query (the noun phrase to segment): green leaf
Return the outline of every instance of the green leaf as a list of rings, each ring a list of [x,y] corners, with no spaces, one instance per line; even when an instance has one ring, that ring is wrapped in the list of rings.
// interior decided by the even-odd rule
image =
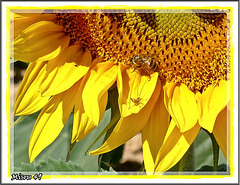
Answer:
[[[16,122],[15,120],[14,123],[10,126],[13,127],[22,122],[26,117],[26,115],[22,116],[19,116],[17,120],[16,118]]]
[[[29,163],[28,152],[28,145],[32,129],[39,113],[38,111],[37,113],[35,113],[26,117],[25,118],[23,121],[14,127],[13,128],[13,133],[14,131],[13,137],[14,135],[13,142],[13,151],[14,167],[14,171],[15,169],[15,168],[20,167],[22,162],[25,163]],[[19,117],[20,116],[16,116],[14,119],[15,122]]]
[[[210,166],[206,165],[204,166],[203,166],[199,169],[196,171],[209,171],[213,172],[214,169],[213,166]],[[227,165],[225,164],[220,164],[222,165],[218,165],[218,170],[216,171],[221,171],[224,172],[222,171],[226,172],[227,170]]]
[[[22,168],[19,169],[19,171],[31,171],[29,172],[33,171],[36,171],[36,169],[34,165],[33,164],[23,163],[22,161],[21,166]]]
[[[81,141],[75,144],[75,145],[72,150],[70,157],[70,161],[71,160],[81,165],[85,172],[87,171],[88,172],[99,171],[98,164],[98,156],[92,155],[85,155],[85,153],[89,147],[106,126],[109,123],[111,115],[111,111],[109,108],[105,113],[102,119],[99,124],[99,126],[94,129],[88,136]],[[92,148],[93,150],[96,149],[100,147],[103,141],[103,138],[100,138],[94,145]]]
[[[96,138],[106,126],[109,123],[111,115],[111,110],[109,109],[105,111],[105,112],[99,124],[99,127],[95,128],[88,136],[81,141],[75,144],[72,150],[68,163],[71,161],[74,164],[80,166],[86,172],[96,172],[99,170],[98,165],[98,156],[85,155],[85,152],[90,145]],[[14,156],[14,166],[13,170],[15,171],[22,168],[22,163],[24,163],[25,167],[29,164],[28,149],[29,141],[32,130],[35,122],[39,113],[40,112],[34,113],[36,114],[29,115],[20,123],[14,127],[14,144],[13,148]],[[49,157],[56,160],[60,159],[61,161],[65,161],[69,149],[69,145],[71,137],[72,123],[73,119],[73,115],[71,114],[64,128],[55,141],[42,151],[38,156],[33,162],[32,164],[36,166],[36,167],[42,165],[42,169],[46,164],[46,161]],[[101,146],[103,139],[102,137],[93,147],[93,150]],[[62,165],[58,164],[58,167],[62,168]],[[53,170],[46,167],[45,170]],[[63,170],[67,171],[69,168],[64,168]],[[15,117],[15,120],[19,118]],[[50,163],[53,164],[53,162]]]
[[[103,174],[110,175],[117,175],[120,173],[116,172],[110,165],[109,170],[104,170],[102,167],[100,171],[102,171],[97,174],[99,175],[105,175]]]
[[[105,128],[98,136],[91,144],[88,148],[85,153],[87,153],[96,142],[104,135],[105,135],[104,141],[106,139],[106,135],[108,137],[116,125],[118,121],[120,118],[120,114],[118,113],[116,113],[109,123]]]
[[[205,131],[201,129],[197,137],[194,142],[194,155],[195,169],[199,169],[203,166],[213,166],[213,151],[211,138],[209,136]],[[226,164],[226,160],[222,152],[220,150],[219,155],[219,160],[218,164],[222,164],[220,163]]]
[[[18,171],[24,172],[22,171],[34,172],[38,171],[43,172],[57,172],[55,171],[64,172],[81,172],[83,171],[81,167],[80,166],[75,164],[70,161],[71,162],[65,162],[60,159],[57,160],[50,157],[48,159],[44,161],[40,161],[39,164],[35,164],[21,163],[21,166],[17,168],[17,172]]]

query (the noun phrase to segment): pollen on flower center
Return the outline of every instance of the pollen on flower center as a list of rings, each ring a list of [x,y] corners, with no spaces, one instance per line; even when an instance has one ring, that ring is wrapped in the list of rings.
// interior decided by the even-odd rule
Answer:
[[[227,56],[229,52],[227,49],[227,14],[223,12],[219,13],[163,13],[159,13],[159,9],[151,13],[136,13],[129,11],[129,13],[57,13],[58,20],[58,24],[64,27],[65,32],[69,34],[72,42],[78,42],[84,47],[88,48],[95,57],[104,56],[106,60],[133,66],[133,59],[135,64],[138,63],[138,68],[144,67],[146,71],[154,72],[159,72],[159,78],[170,82],[171,81],[183,83],[191,90],[202,90],[212,84],[217,84],[221,79],[226,79],[229,72],[229,63]]]

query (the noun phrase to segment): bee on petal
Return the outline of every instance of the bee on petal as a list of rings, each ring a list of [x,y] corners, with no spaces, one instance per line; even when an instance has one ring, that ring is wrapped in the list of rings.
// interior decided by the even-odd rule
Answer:
[[[137,69],[140,68],[142,68],[149,77],[152,72],[157,72],[159,69],[158,64],[159,66],[158,62],[151,57],[146,57],[142,55],[137,55],[133,57],[130,60],[131,64],[134,69],[133,72]]]

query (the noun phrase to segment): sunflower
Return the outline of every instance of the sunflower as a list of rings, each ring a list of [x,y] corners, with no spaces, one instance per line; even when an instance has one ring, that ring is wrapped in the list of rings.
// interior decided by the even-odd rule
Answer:
[[[71,143],[75,143],[81,140],[97,126],[106,108],[109,90],[117,87],[118,95],[118,102],[119,120],[110,135],[100,148],[89,153],[93,155],[99,155],[110,151],[125,143],[140,131],[142,135],[144,163],[147,172],[162,172],[166,171],[176,164],[186,152],[196,137],[201,127],[214,135],[223,153],[227,159],[227,121],[226,117],[229,110],[228,104],[230,100],[228,92],[229,80],[229,50],[227,46],[228,24],[226,12],[210,13],[190,10],[186,12],[178,11],[179,12],[154,10],[147,13],[136,11],[113,10],[106,13],[100,11],[92,12],[86,10],[79,13],[68,11],[55,11],[51,13],[33,14],[21,14],[16,16],[14,23],[15,28],[14,53],[15,59],[30,63],[17,95],[15,105],[15,115],[27,115],[42,109],[37,119],[31,135],[29,147],[29,155],[31,163],[41,151],[55,140],[61,131],[72,110],[74,115]]]

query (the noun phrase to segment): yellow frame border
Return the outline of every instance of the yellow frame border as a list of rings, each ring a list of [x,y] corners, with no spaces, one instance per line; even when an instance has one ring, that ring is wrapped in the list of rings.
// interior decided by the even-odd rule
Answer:
[[[233,16],[233,7],[208,6],[210,7],[202,6],[204,7],[168,6],[139,6],[117,5],[95,6],[86,6],[70,5],[68,6],[43,6],[39,7],[33,6],[24,7],[20,6],[6,6],[7,12],[6,11],[7,26],[6,24],[7,30],[7,43],[6,47],[7,55],[7,64],[6,68],[7,80],[6,104],[8,127],[7,125],[8,135],[7,133],[8,139],[8,177],[11,178],[10,169],[10,114],[11,116],[10,107],[10,48],[10,18],[11,10],[23,10],[57,9],[103,9],[101,10],[110,9],[205,9],[209,10],[216,9],[226,10],[229,9],[230,11],[230,59],[231,57],[230,68],[231,73],[230,78],[230,94],[231,98],[230,107],[230,155],[231,153],[230,160],[230,175],[43,175],[42,179],[61,178],[78,178],[87,179],[91,178],[100,179],[98,178],[104,179],[108,178],[137,179],[189,179],[212,178],[216,178],[233,177],[233,171],[235,171],[233,167],[233,135],[234,137],[233,128],[233,117],[234,99],[233,95],[234,83],[233,69],[234,71],[233,58],[233,49],[232,38],[233,32],[232,34]]]

